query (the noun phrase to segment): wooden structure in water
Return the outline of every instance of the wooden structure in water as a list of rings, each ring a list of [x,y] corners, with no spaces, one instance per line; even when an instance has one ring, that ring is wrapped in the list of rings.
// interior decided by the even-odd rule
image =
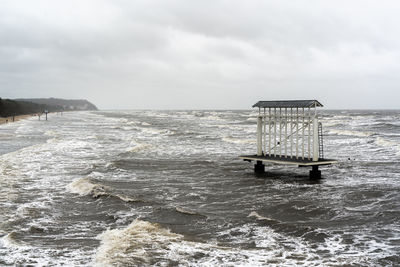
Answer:
[[[246,161],[255,161],[254,169],[256,173],[265,173],[265,167],[264,162],[298,165],[302,167],[311,166],[310,179],[317,179],[321,178],[321,172],[317,167],[321,165],[327,165],[337,163],[337,160],[324,159],[323,150],[323,145],[322,124],[318,121],[317,108],[323,106],[318,100],[293,100],[291,101],[260,101],[252,106],[259,109],[257,120],[257,154],[253,155],[241,155],[240,158]]]

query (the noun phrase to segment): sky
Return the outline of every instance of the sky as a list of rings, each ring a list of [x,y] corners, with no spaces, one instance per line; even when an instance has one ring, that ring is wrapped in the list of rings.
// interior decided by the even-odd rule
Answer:
[[[102,109],[249,109],[258,100],[318,99],[328,109],[400,109],[400,1],[340,0],[328,1],[318,0],[200,0],[34,0],[0,0],[0,98],[30,98],[53,97],[71,99],[87,99]]]

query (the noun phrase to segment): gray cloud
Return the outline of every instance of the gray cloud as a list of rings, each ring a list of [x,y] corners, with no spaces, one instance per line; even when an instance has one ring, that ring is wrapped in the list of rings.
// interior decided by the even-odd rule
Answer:
[[[399,19],[396,12],[400,5],[397,1],[223,1],[126,1],[54,1],[0,1],[0,97],[45,97],[88,98],[102,108],[248,108],[259,99],[317,98],[331,108],[398,108],[400,59]]]

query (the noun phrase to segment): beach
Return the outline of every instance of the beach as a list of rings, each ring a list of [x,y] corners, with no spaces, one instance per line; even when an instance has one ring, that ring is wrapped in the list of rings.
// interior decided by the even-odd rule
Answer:
[[[33,116],[37,116],[37,114],[29,114],[25,115],[22,115],[6,117],[0,117],[0,125],[2,124],[15,122],[18,121],[29,118]]]

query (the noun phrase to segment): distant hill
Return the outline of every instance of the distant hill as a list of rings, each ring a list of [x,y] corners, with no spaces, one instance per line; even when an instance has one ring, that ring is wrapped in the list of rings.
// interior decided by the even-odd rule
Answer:
[[[97,110],[97,107],[88,101],[86,100],[68,100],[51,98],[47,99],[18,99],[14,100],[8,99],[0,99],[0,117],[8,117],[18,115],[32,114],[37,113],[41,113],[47,110],[50,112],[68,111],[79,110]]]
[[[35,99],[15,99],[18,101],[32,102],[33,103],[52,106],[57,106],[62,107],[64,111],[71,110],[98,110],[96,106],[88,101],[86,100],[71,100],[52,98],[39,98]]]

